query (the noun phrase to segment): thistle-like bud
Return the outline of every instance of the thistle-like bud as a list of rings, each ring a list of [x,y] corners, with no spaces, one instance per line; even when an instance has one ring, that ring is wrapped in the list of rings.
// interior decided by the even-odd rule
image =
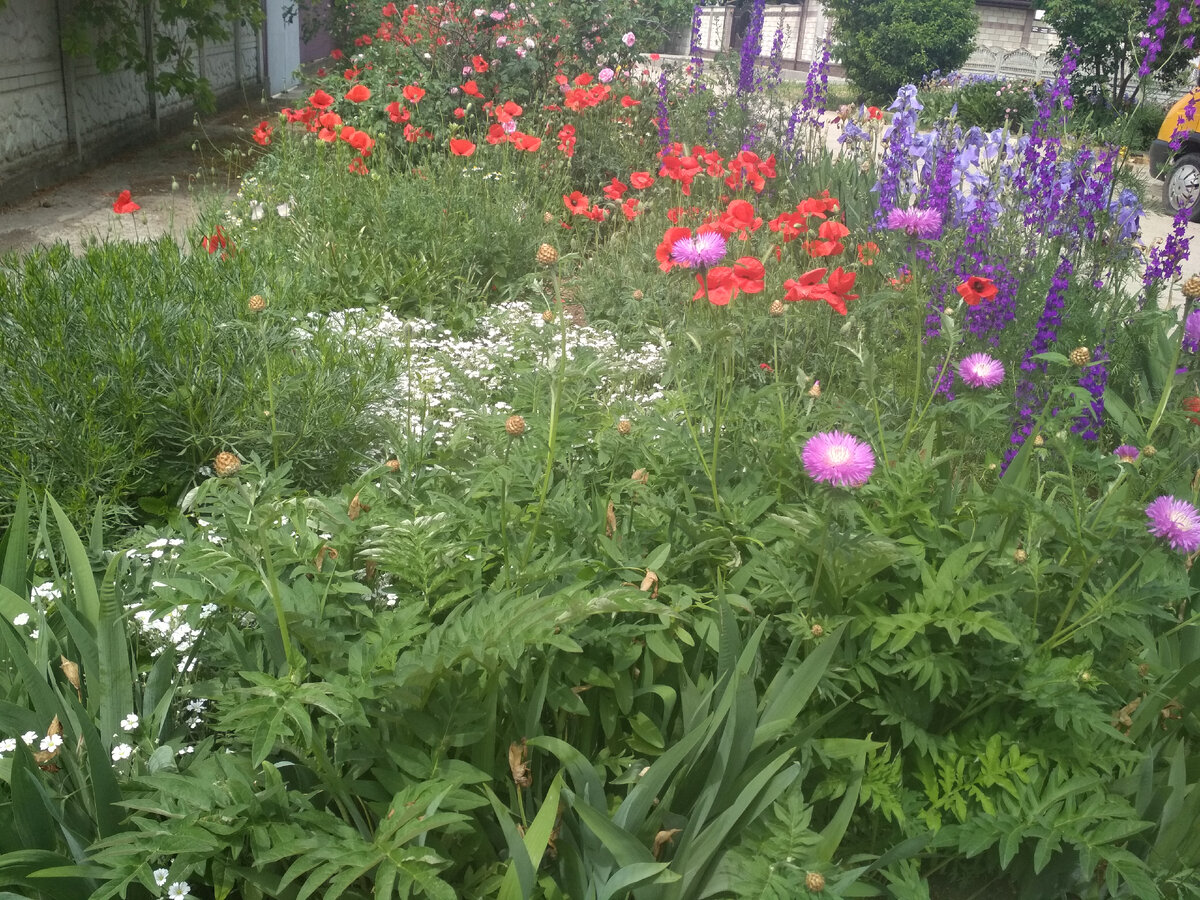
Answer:
[[[631,433],[632,427],[630,420],[626,418],[621,418],[617,424],[617,430],[620,435],[628,435]]]
[[[512,415],[507,418],[505,422],[505,430],[508,435],[515,437],[522,435],[526,429],[526,423],[523,417],[519,415]]]
[[[231,452],[225,451],[221,451],[214,459],[213,467],[217,476],[222,477],[230,476],[235,474],[240,470],[242,463],[238,456]]]
[[[817,872],[807,872],[805,878],[805,886],[807,890],[813,893],[818,893],[822,892],[825,886],[825,880],[822,874]]]
[[[542,243],[536,252],[535,259],[537,263],[546,266],[554,264],[558,259],[558,252],[555,247],[547,243]]]
[[[248,305],[249,310],[253,312],[262,312],[266,307],[266,301],[263,296],[256,294],[249,298]]]
[[[1085,366],[1091,361],[1091,354],[1090,349],[1084,346],[1080,346],[1070,352],[1069,357],[1071,363],[1077,366]]]

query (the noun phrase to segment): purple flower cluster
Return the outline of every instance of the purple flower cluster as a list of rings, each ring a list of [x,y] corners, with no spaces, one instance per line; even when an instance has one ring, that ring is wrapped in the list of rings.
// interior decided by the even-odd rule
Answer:
[[[767,82],[768,87],[777,87],[782,81],[782,52],[784,33],[783,28],[777,28],[773,38],[770,52]]]
[[[656,110],[658,134],[662,151],[666,153],[671,143],[668,102],[669,92],[669,81],[667,71],[663,70],[660,75],[657,83],[658,91],[658,102]]]
[[[765,4],[765,0],[753,0],[749,22],[743,40],[741,50],[737,94],[743,97],[754,92],[758,86],[755,74],[755,64],[761,48]]]
[[[883,136],[888,145],[879,168],[879,179],[874,189],[879,195],[876,222],[882,226],[891,211],[900,205],[900,196],[903,184],[909,178],[914,167],[912,148],[916,134],[917,119],[923,107],[917,98],[917,88],[913,85],[906,85],[900,89],[895,100],[888,109],[895,114]]]
[[[1144,52],[1138,71],[1138,77],[1143,80],[1149,75],[1152,67],[1162,49],[1162,45],[1166,35],[1166,18],[1170,5],[1169,0],[1155,0],[1155,4],[1149,15],[1147,23],[1147,29],[1139,39],[1139,44]]]
[[[1184,323],[1182,346],[1185,351],[1191,353],[1195,353],[1200,350],[1200,310],[1196,310],[1188,314]]]
[[[1031,433],[1036,413],[1045,404],[1045,395],[1034,380],[1037,375],[1045,372],[1046,362],[1033,358],[1049,350],[1057,338],[1057,330],[1061,323],[1061,316],[1065,301],[1065,295],[1073,269],[1068,257],[1063,254],[1054,274],[1044,307],[1037,324],[1037,331],[1026,351],[1020,367],[1025,374],[1017,385],[1016,396],[1016,412],[1013,430],[1010,437],[1010,445],[1002,465],[1002,471],[1006,469]]]
[[[831,54],[831,33],[827,32],[821,46],[821,53],[811,64],[806,78],[805,89],[801,104],[801,121],[816,127],[822,126],[823,115],[828,95],[828,70]]]
[[[1071,427],[1071,432],[1080,435],[1084,441],[1096,441],[1099,437],[1098,430],[1102,427],[1104,410],[1104,393],[1107,381],[1107,357],[1102,344],[1094,350],[1091,364],[1087,366],[1078,383],[1079,387],[1088,391],[1092,398],[1088,406]]]
[[[689,49],[692,82],[690,90],[701,91],[705,89],[703,79],[704,61],[701,51],[701,30],[704,7],[700,5],[694,6],[691,30],[691,37]]]

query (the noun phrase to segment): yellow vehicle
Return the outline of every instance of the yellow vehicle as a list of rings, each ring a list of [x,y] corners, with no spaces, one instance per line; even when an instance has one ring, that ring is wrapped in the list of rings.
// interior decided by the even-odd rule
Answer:
[[[1150,174],[1164,182],[1163,202],[1173,213],[1185,208],[1193,210],[1193,219],[1200,215],[1200,86],[1176,102],[1167,113],[1149,152]],[[1169,145],[1180,118],[1188,130],[1178,151],[1173,151]],[[1191,116],[1185,115],[1190,102],[1194,107]]]

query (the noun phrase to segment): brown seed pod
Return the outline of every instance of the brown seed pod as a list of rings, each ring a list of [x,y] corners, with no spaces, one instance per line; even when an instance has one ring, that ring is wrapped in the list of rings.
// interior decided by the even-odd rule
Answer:
[[[547,243],[542,243],[536,252],[535,259],[537,263],[546,266],[554,264],[558,259],[558,251],[551,245]]]
[[[249,310],[253,312],[262,312],[266,307],[266,299],[261,295],[255,294],[249,298],[248,305]]]
[[[505,430],[508,435],[515,437],[522,435],[526,429],[526,423],[523,417],[519,415],[510,415],[505,422]]]
[[[1091,354],[1090,349],[1084,346],[1080,346],[1070,352],[1069,357],[1071,363],[1077,366],[1083,366],[1088,364],[1091,359]]]
[[[632,425],[629,419],[625,418],[621,418],[617,424],[617,429],[618,433],[624,436],[630,434],[632,429]]]

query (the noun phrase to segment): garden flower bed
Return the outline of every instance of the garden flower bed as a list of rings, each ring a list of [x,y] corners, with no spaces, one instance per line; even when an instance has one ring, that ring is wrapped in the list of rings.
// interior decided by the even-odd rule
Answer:
[[[556,8],[378,7],[301,106],[250,129],[260,155],[232,207],[211,212],[186,254],[169,242],[41,252],[0,264],[7,307],[0,324],[5,540],[0,546],[0,685],[0,889],[24,897],[450,898],[956,897],[1188,897],[1200,894],[1196,749],[1200,642],[1190,601],[1200,530],[1196,496],[1200,280],[1182,280],[1184,215],[1168,243],[1147,253],[1137,244],[1140,198],[1113,145],[1094,145],[1065,128],[1066,74],[1045,88],[1027,134],[928,120],[911,85],[887,109],[844,110],[830,143],[823,60],[794,107],[775,102],[779,68],[700,61],[650,77],[631,8],[560,19]],[[112,214],[136,215],[136,186]]]

